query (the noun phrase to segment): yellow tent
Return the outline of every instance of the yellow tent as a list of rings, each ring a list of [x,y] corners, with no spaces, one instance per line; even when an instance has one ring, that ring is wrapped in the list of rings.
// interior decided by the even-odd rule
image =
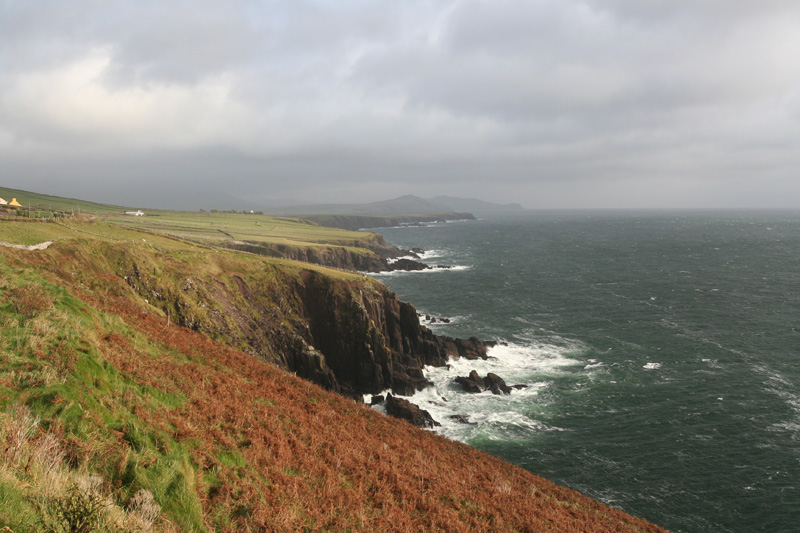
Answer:
[[[12,198],[12,200],[7,204],[10,206],[21,207],[21,204],[15,199],[17,198]]]

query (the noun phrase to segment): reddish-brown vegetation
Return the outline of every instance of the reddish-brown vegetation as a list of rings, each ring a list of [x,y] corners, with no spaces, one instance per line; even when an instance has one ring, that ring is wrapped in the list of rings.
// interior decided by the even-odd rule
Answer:
[[[16,312],[27,318],[32,318],[52,305],[52,301],[46,292],[39,286],[35,284],[30,284],[23,286],[9,289],[4,299],[11,302]]]
[[[196,486],[207,525],[221,524],[229,531],[361,530],[369,531],[662,531],[657,526],[602,504],[479,451],[372,411],[366,406],[327,391],[264,362],[148,312],[113,288],[100,291],[75,283],[66,287],[88,305],[120,317],[130,329],[144,335],[160,347],[158,358],[137,349],[127,336],[98,327],[97,345],[106,361],[135,383],[186,398],[178,408],[154,407],[143,398],[130,400],[134,414],[150,427],[167,433],[191,450]],[[118,431],[118,446],[107,451],[125,468],[127,443]],[[67,369],[72,361],[70,353],[52,355]],[[111,275],[97,283],[122,283]],[[79,457],[84,451],[76,449],[67,453]],[[161,456],[153,455],[150,465],[157,464]]]
[[[306,526],[314,529],[494,531],[658,531],[659,528],[552,483],[474,449],[389,418],[184,328],[165,325],[164,319],[147,314],[123,301],[109,301],[106,308],[124,317],[127,323],[157,340],[176,354],[172,359],[159,359],[136,353],[121,335],[106,336],[107,360],[140,383],[181,393],[189,400],[185,406],[162,415],[178,439],[198,443],[193,455],[198,469],[197,485],[208,515],[224,513],[234,517],[231,530],[294,530]],[[242,464],[223,459],[239,452]],[[153,424],[164,425],[165,420],[152,420]]]

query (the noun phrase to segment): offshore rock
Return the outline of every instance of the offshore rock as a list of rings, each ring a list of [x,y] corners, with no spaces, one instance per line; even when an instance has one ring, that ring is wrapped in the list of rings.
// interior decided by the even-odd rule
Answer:
[[[433,419],[428,411],[421,409],[417,405],[402,398],[395,398],[392,394],[388,394],[385,402],[386,412],[390,415],[407,421],[419,427],[426,427],[430,428],[442,425]]]
[[[406,258],[402,258],[392,262],[388,263],[388,269],[391,271],[419,271],[429,269],[430,267],[422,262]]]
[[[472,370],[468,377],[459,376],[454,379],[460,385],[464,391],[472,393],[482,393],[485,389],[484,381],[479,376],[475,370]]]
[[[486,377],[482,379],[486,387],[489,391],[490,389],[493,394],[500,395],[507,395],[511,393],[512,389],[506,385],[505,381],[494,373],[488,373]]]
[[[475,393],[480,393],[486,390],[490,390],[493,394],[500,395],[506,395],[511,393],[512,388],[508,386],[502,378],[493,373],[488,373],[486,377],[481,378],[476,370],[472,370],[468,377],[459,376],[454,379],[466,392]]]
[[[371,397],[370,404],[372,406],[381,404],[385,402],[385,398],[384,395],[374,395]]]
[[[450,419],[456,420],[458,422],[462,424],[473,425],[477,425],[477,423],[475,422],[471,422],[466,415],[460,414],[456,414],[454,415],[450,415]]]

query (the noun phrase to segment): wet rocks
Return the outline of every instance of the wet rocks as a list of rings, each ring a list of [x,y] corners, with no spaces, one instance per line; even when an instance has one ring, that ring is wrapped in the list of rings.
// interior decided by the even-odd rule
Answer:
[[[371,398],[370,402],[370,406],[381,404],[385,402],[385,396],[383,395],[372,395]]]
[[[419,427],[430,428],[442,425],[433,419],[429,412],[420,408],[416,404],[404,399],[395,397],[390,393],[386,396],[385,407],[387,414],[407,421]]]
[[[512,388],[508,386],[502,378],[493,373],[488,373],[486,377],[481,378],[476,370],[472,370],[467,377],[459,376],[454,379],[460,385],[464,391],[472,393],[480,393],[486,390],[490,390],[493,394],[500,395],[506,395],[511,393]]]
[[[436,324],[438,323],[447,324],[451,323],[451,319],[444,317],[438,317],[431,315],[418,313],[421,322],[428,324]]]
[[[464,391],[472,393],[481,393],[486,389],[483,381],[475,370],[472,370],[468,377],[459,376],[454,379],[462,387]]]
[[[483,381],[487,389],[491,391],[493,394],[502,395],[506,395],[511,393],[512,389],[506,385],[505,381],[494,373],[488,373],[486,377],[484,377]]]
[[[477,425],[477,423],[469,421],[468,417],[466,415],[460,414],[456,414],[454,415],[450,415],[450,417],[449,418],[454,420],[462,424],[473,425]]]
[[[425,270],[430,268],[429,266],[419,261],[414,260],[405,258],[400,258],[395,261],[387,264],[390,271],[418,271]]]

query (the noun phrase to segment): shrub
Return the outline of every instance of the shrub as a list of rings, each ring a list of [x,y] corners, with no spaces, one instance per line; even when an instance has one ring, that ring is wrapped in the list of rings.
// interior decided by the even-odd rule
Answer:
[[[45,530],[54,532],[67,531],[74,533],[88,533],[99,529],[100,524],[101,512],[106,505],[101,495],[90,488],[83,489],[74,483],[65,495],[55,499],[53,503],[55,519],[53,524],[44,524]]]
[[[140,489],[132,498],[129,505],[129,514],[138,518],[141,522],[142,526],[145,531],[149,531],[159,516],[161,509],[159,505],[154,500],[152,493],[144,489]]]
[[[16,312],[22,315],[26,318],[33,318],[45,310],[49,309],[52,305],[52,299],[40,285],[31,283],[27,285],[10,289],[4,299],[11,302]]]

